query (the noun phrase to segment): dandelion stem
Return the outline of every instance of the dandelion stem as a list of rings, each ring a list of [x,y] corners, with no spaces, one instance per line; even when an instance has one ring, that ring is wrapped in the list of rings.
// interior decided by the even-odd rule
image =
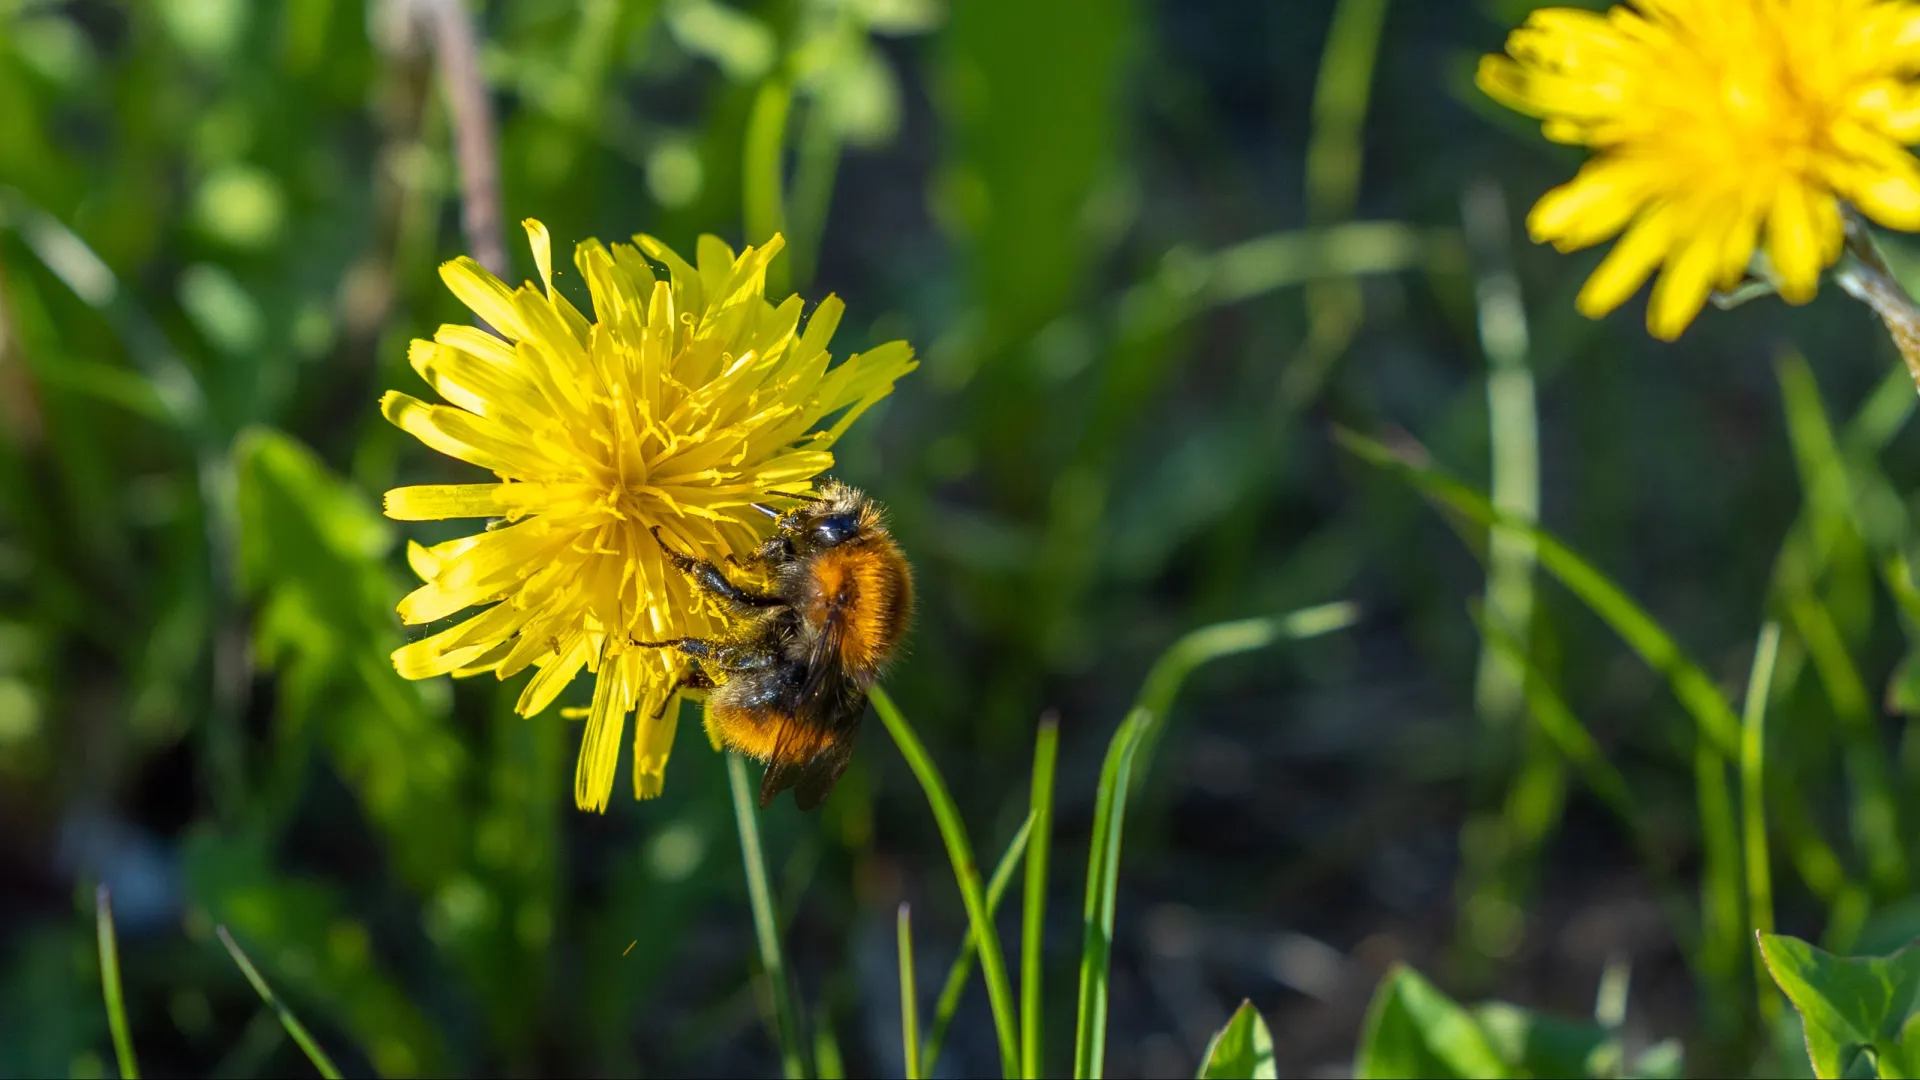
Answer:
[[[497,144],[494,118],[479,67],[479,46],[471,18],[457,0],[413,0],[413,13],[430,31],[454,130],[455,149],[462,189],[462,223],[473,258],[497,276],[505,277],[508,269],[501,218]]]
[[[729,779],[760,957],[775,1005],[776,1030],[785,1075],[792,1080],[814,1075],[802,1051],[798,1010],[783,958],[746,763],[738,754],[726,754]]]
[[[1849,207],[1846,211],[1845,230],[1847,249],[1851,256],[1835,273],[1835,280],[1843,289],[1872,308],[1882,321],[1903,358],[1918,391],[1920,387],[1920,307],[1888,267],[1863,218]]]

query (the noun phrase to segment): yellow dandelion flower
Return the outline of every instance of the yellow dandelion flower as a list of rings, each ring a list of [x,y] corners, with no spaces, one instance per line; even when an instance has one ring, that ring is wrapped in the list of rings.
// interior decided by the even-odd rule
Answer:
[[[1814,297],[1821,272],[1839,257],[1843,243],[1842,199],[1884,225],[1905,230],[1920,228],[1920,164],[1904,147],[1920,141],[1920,5],[1903,0],[1636,0],[1603,13],[1568,9],[1537,10],[1506,42],[1507,55],[1484,57],[1476,81],[1486,93],[1513,109],[1542,119],[1547,138],[1597,150],[1573,181],[1546,194],[1530,212],[1533,238],[1569,252],[1625,232],[1585,285],[1577,304],[1588,317],[1603,316],[1628,298],[1662,264],[1647,323],[1654,336],[1672,340],[1692,321],[1713,289],[1737,284],[1761,241],[1779,294],[1796,305]]]
[[[592,320],[555,290],[547,229],[532,219],[524,223],[543,284],[511,289],[467,257],[446,263],[440,273],[451,291],[499,334],[450,324],[410,347],[411,365],[447,404],[430,404],[396,390],[381,400],[386,418],[434,450],[490,470],[499,482],[397,488],[386,493],[386,514],[400,520],[495,518],[484,531],[431,547],[409,544],[409,562],[425,583],[398,604],[405,623],[430,623],[479,605],[483,611],[394,652],[394,664],[409,679],[491,672],[502,679],[534,667],[516,708],[529,717],[545,709],[584,667],[597,677],[575,778],[578,805],[603,811],[609,801],[626,717],[637,710],[633,783],[640,799],[659,793],[675,727],[669,697],[685,661],[669,650],[632,648],[629,641],[720,634],[727,624],[716,606],[666,565],[650,526],[677,547],[717,560],[750,554],[768,526],[752,502],[783,502],[802,494],[835,461],[829,449],[846,428],[916,366],[906,342],[893,341],[831,367],[827,347],[843,309],[829,296],[801,329],[801,297],[774,305],[765,298],[765,267],[782,246],[781,237],[737,254],[716,237],[701,237],[694,266],[651,237],[609,247],[590,239],[576,248],[575,265],[592,295]]]

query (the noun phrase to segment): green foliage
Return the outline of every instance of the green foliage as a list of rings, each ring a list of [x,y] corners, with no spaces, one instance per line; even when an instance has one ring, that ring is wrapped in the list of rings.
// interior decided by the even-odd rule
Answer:
[[[1407,1077],[1502,1077],[1508,1075],[1507,1064],[1498,1056],[1474,1017],[1410,968],[1400,967],[1390,972],[1374,995],[1361,1036],[1355,1064],[1356,1075],[1367,1080]]]
[[[404,680],[380,656],[403,643],[393,605],[399,587],[383,561],[394,533],[357,492],[330,474],[311,452],[282,434],[254,428],[241,434],[234,449],[240,528],[240,576],[248,597],[256,602],[255,645],[261,666],[279,673],[281,738],[294,745],[318,743],[357,791],[366,814],[384,830],[396,865],[412,886],[429,890],[454,876],[467,843],[457,802],[468,765],[468,751],[446,726],[448,700],[443,687]]]
[[[1599,1024],[1575,1022],[1538,1014],[1508,1003],[1492,1002],[1469,1009],[1456,1003],[1413,969],[1399,965],[1380,983],[1368,1011],[1355,1063],[1356,1076],[1373,1080],[1408,1077],[1455,1078],[1645,1077],[1678,1078],[1681,1064],[1677,1044],[1663,1043],[1644,1050],[1632,1063],[1624,1063],[1618,1034]]]
[[[1263,1019],[1250,1001],[1243,1001],[1225,1026],[1208,1043],[1197,1076],[1200,1080],[1272,1080],[1277,1076],[1271,1035]]]
[[[270,1008],[213,946],[222,926],[349,1074],[860,1072],[890,1058],[869,1031],[867,934],[910,899],[918,955],[948,965],[915,1062],[921,1075],[982,1070],[1011,1047],[1019,1074],[1140,1070],[1184,1004],[1167,1001],[1151,911],[1194,905],[1208,947],[1194,956],[1212,987],[1254,994],[1276,1032],[1325,1007],[1249,983],[1261,971],[1223,941],[1283,920],[1345,947],[1319,896],[1435,915],[1395,934],[1471,1001],[1512,985],[1564,990],[1563,919],[1656,904],[1662,1003],[1694,992],[1693,1006],[1635,1018],[1677,1036],[1698,1075],[1803,1067],[1795,1012],[1750,973],[1747,933],[1779,921],[1842,953],[1891,950],[1918,933],[1912,859],[1920,851],[1920,592],[1912,383],[1878,327],[1833,291],[1793,310],[1766,298],[1706,316],[1674,347],[1647,342],[1636,314],[1591,323],[1574,313],[1593,254],[1568,257],[1527,243],[1525,207],[1575,162],[1466,86],[1471,58],[1535,6],[1064,0],[490,0],[446,5],[470,16],[498,126],[499,219],[536,215],[570,240],[647,233],[746,241],[786,230],[789,252],[770,271],[812,300],[847,298],[846,349],[906,337],[928,361],[838,452],[836,470],[881,496],[920,587],[911,651],[887,689],[922,725],[909,771],[872,740],[820,816],[733,814],[725,764],[683,733],[666,795],[578,815],[565,795],[583,684],[545,716],[512,711],[518,687],[488,679],[407,683],[390,666],[408,583],[404,540],[431,544],[466,528],[381,517],[377,492],[398,483],[460,483],[479,477],[419,450],[377,418],[384,388],[418,391],[407,339],[469,318],[435,280],[434,265],[466,250],[464,172],[431,35],[405,17],[417,0],[0,4],[0,1075],[257,1074],[309,1068]],[[1367,1017],[1365,1074],[1677,1075],[1676,1042],[1627,1062],[1618,1016],[1593,1026],[1500,1003],[1459,1006],[1412,973],[1396,974]],[[1906,1072],[1896,970],[1805,952],[1789,977],[1829,1071]],[[1246,617],[1347,594],[1377,613],[1364,636],[1225,664],[1166,723],[1182,679],[1204,660],[1311,628]],[[1202,1075],[1259,1075],[1265,1027],[1249,1005],[1213,1040]],[[1376,862],[1413,859],[1425,881],[1458,872],[1452,899],[1401,888]],[[1023,866],[1017,979],[993,928]],[[1323,1065],[1310,1039],[1264,1049],[1266,1075]],[[1408,485],[1440,506],[1480,568],[1436,538]],[[1331,452],[1327,423],[1381,434],[1351,443],[1385,475]],[[759,856],[749,888],[727,838],[751,822]],[[1021,788],[1035,717],[1059,711]],[[1756,627],[1779,626],[1776,650],[1748,665]],[[555,281],[577,304],[586,290],[568,268]],[[110,924],[88,891],[111,881]]]
[[[1887,956],[1855,958],[1835,956],[1794,937],[1762,933],[1758,943],[1771,975],[1803,1018],[1806,1050],[1817,1076],[1824,1078],[1855,1076],[1908,1077],[1920,1075],[1920,946],[1909,946]]]

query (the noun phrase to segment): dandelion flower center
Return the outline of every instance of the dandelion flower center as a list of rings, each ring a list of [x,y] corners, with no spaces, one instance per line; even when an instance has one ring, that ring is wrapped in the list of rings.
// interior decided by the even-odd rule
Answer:
[[[1528,220],[1534,239],[1573,251],[1625,233],[1581,292],[1579,308],[1595,318],[1620,305],[1659,267],[1648,319],[1653,334],[1672,339],[1696,316],[1713,288],[1736,285],[1760,247],[1782,297],[1797,304],[1814,297],[1821,272],[1838,258],[1844,240],[1841,202],[1894,229],[1920,229],[1920,165],[1905,147],[1920,140],[1920,5],[1904,0],[1638,0],[1602,14],[1568,9],[1539,10],[1507,41],[1507,54],[1483,59],[1478,84],[1499,102],[1541,119],[1547,137],[1597,151],[1575,179],[1543,196]]]
[[[580,806],[604,810],[610,795],[627,715],[635,714],[634,783],[639,798],[659,793],[674,731],[672,704],[686,662],[670,650],[635,648],[632,641],[721,635],[728,626],[724,615],[666,564],[652,530],[677,547],[716,561],[751,554],[768,526],[753,503],[781,504],[811,493],[811,481],[833,465],[833,441],[914,366],[909,346],[895,341],[833,366],[827,348],[843,307],[829,296],[801,329],[802,300],[796,295],[776,306],[765,299],[765,270],[782,241],[736,253],[714,237],[703,237],[692,265],[651,237],[636,237],[638,246],[581,243],[574,261],[592,296],[592,320],[554,289],[548,230],[533,220],[525,223],[543,284],[511,289],[467,258],[441,268],[449,288],[497,333],[470,326],[446,326],[410,347],[410,363],[447,404],[431,404],[395,390],[382,399],[387,418],[435,450],[494,472],[495,482],[404,487],[386,493],[387,515],[406,521],[480,516],[494,521],[482,532],[428,548],[410,544],[409,562],[425,583],[398,605],[407,624],[434,623],[476,606],[479,613],[395,651],[396,669],[411,678],[491,672],[503,679],[535,667],[516,708],[528,716],[546,709],[584,667],[596,677],[575,783]]]

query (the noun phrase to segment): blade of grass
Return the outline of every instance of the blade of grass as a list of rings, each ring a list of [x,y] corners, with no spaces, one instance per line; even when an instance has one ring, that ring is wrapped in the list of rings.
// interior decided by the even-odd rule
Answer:
[[[1043,943],[1050,839],[1052,827],[1054,778],[1058,747],[1058,718],[1050,716],[1042,719],[1037,736],[1030,793],[1030,819],[1034,824],[1027,852],[1023,920],[1020,1005],[1021,1016],[1022,1074],[1027,1080],[1040,1080],[1043,1057]]]
[[[919,1035],[916,996],[916,986],[909,903],[901,902],[897,914],[897,936],[904,1071],[905,1080],[920,1080]]]
[[[950,967],[936,1007],[932,1023],[923,1042],[922,1075],[932,1075],[949,1027],[972,972],[977,950],[977,941],[970,926]],[[990,877],[987,888],[987,910],[990,918],[995,916],[1016,868],[1024,855],[1034,822],[1030,814],[1010,841]]]
[[[1549,532],[1497,510],[1485,496],[1431,465],[1414,461],[1379,442],[1343,428],[1335,431],[1335,439],[1362,459],[1400,476],[1423,494],[1486,528],[1498,526],[1530,535],[1537,546],[1539,565],[1559,580],[1615,631],[1649,666],[1668,680],[1673,693],[1720,755],[1731,759],[1739,753],[1740,723],[1724,695],[1699,665],[1686,655],[1660,625],[1607,576]]]
[[[1853,836],[1867,857],[1869,879],[1883,896],[1904,895],[1908,871],[1899,836],[1898,815],[1878,729],[1867,688],[1828,609],[1810,594],[1802,593],[1787,605],[1797,632],[1809,652],[1840,726],[1851,793],[1849,815]]]
[[[1695,779],[1703,858],[1701,889],[1702,931],[1700,957],[1709,987],[1705,995],[1709,1029],[1716,1038],[1730,1044],[1735,1040],[1741,1019],[1739,984],[1742,977],[1740,959],[1748,936],[1743,928],[1741,845],[1728,771],[1730,759],[1702,729],[1695,728]]]
[[[1530,868],[1563,809],[1565,782],[1560,758],[1537,734],[1520,727],[1525,709],[1524,671],[1484,638],[1473,690],[1482,744],[1475,784],[1476,811],[1462,828],[1458,883],[1460,939],[1469,945],[1467,961],[1477,967],[1517,946]],[[1536,387],[1528,362],[1530,334],[1520,286],[1512,267],[1508,206],[1499,184],[1483,180],[1465,191],[1461,218],[1475,266],[1476,321],[1486,362],[1491,502],[1502,511],[1529,522],[1538,521],[1540,494]],[[1514,640],[1530,641],[1533,635],[1535,546],[1528,536],[1497,527],[1488,537],[1483,612]],[[1503,785],[1507,794],[1499,811],[1490,805]]]
[[[1815,377],[1803,357],[1790,353],[1776,365],[1792,444],[1804,492],[1805,543],[1784,549],[1775,576],[1775,589],[1785,594],[1788,608],[1834,710],[1851,786],[1850,820],[1855,839],[1866,854],[1870,881],[1884,898],[1905,894],[1909,868],[1900,838],[1899,813],[1869,692],[1848,652],[1847,641],[1816,587],[1832,552],[1844,542],[1865,542],[1873,549],[1890,595],[1905,605],[1909,583],[1897,563],[1904,555],[1906,529],[1869,528],[1861,503],[1879,488],[1881,505],[1902,505],[1878,471],[1865,462],[1850,464],[1832,431]]]
[[[869,693],[876,710],[924,790],[943,837],[975,937],[1001,1051],[1003,1074],[1010,1079],[1017,1075],[1020,1059],[1018,1040],[1017,1016],[998,933],[988,909],[967,832],[944,780],[913,729],[882,686],[875,685]]]
[[[341,1074],[331,1059],[318,1045],[295,1015],[278,997],[231,935],[225,925],[216,927],[217,936],[245,977],[266,1005],[274,1010],[288,1034],[302,1050],[325,1080],[340,1080]]]
[[[809,1056],[802,1049],[798,1007],[783,957],[763,853],[751,785],[744,759],[736,753],[726,754],[731,794],[761,963],[775,1006],[776,1031],[785,1075],[791,1080],[811,1079],[814,1073]]]
[[[1669,865],[1670,861],[1623,775],[1605,756],[1597,741],[1553,687],[1549,679],[1515,641],[1481,617],[1475,621],[1491,645],[1524,669],[1528,713],[1547,740],[1566,758],[1594,794],[1613,811],[1630,832],[1640,855],[1652,874],[1677,944],[1690,964],[1698,961],[1699,932],[1697,916]]]
[[[1182,683],[1194,669],[1213,659],[1261,648],[1283,640],[1300,640],[1346,627],[1358,617],[1353,604],[1341,602],[1304,609],[1283,616],[1249,619],[1203,627],[1185,635],[1164,652],[1149,671],[1134,705],[1110,742],[1099,782],[1087,874],[1083,945],[1076,1024],[1075,1078],[1090,1080],[1103,1076],[1108,994],[1108,976],[1116,903],[1118,866],[1133,763],[1137,753],[1149,752]]]
[[[1740,761],[1745,852],[1750,929],[1762,933],[1773,933],[1773,909],[1764,800],[1765,719],[1781,632],[1777,622],[1768,622],[1759,636],[1743,709],[1743,733]],[[1779,1003],[1756,945],[1754,957],[1758,1011],[1769,1031],[1779,1012]]]
[[[1726,768],[1739,754],[1741,726],[1729,703],[1706,672],[1680,649],[1667,632],[1616,584],[1553,535],[1494,507],[1483,495],[1427,463],[1415,461],[1374,440],[1345,429],[1336,429],[1334,438],[1356,455],[1399,476],[1422,494],[1482,526],[1526,531],[1536,544],[1539,563],[1613,629],[1652,669],[1661,674],[1696,725],[1695,779],[1704,855],[1700,961],[1703,970],[1718,989],[1707,996],[1709,1005],[1736,1000],[1746,936],[1742,928],[1742,881],[1740,840]],[[1738,1014],[1717,1012],[1713,1019],[1720,1037],[1731,1041]]]
[[[745,132],[742,162],[743,194],[743,216],[749,244],[764,245],[774,234],[786,232],[784,160],[788,122],[792,103],[792,87],[785,73],[775,73],[762,82],[753,101]],[[788,293],[789,259],[785,251],[774,258],[767,268],[767,296],[783,297]]]
[[[140,1075],[125,1010],[117,947],[117,939],[108,886],[102,884],[96,888],[96,924],[99,962],[104,1001],[121,1076],[125,1080],[137,1080]]]

